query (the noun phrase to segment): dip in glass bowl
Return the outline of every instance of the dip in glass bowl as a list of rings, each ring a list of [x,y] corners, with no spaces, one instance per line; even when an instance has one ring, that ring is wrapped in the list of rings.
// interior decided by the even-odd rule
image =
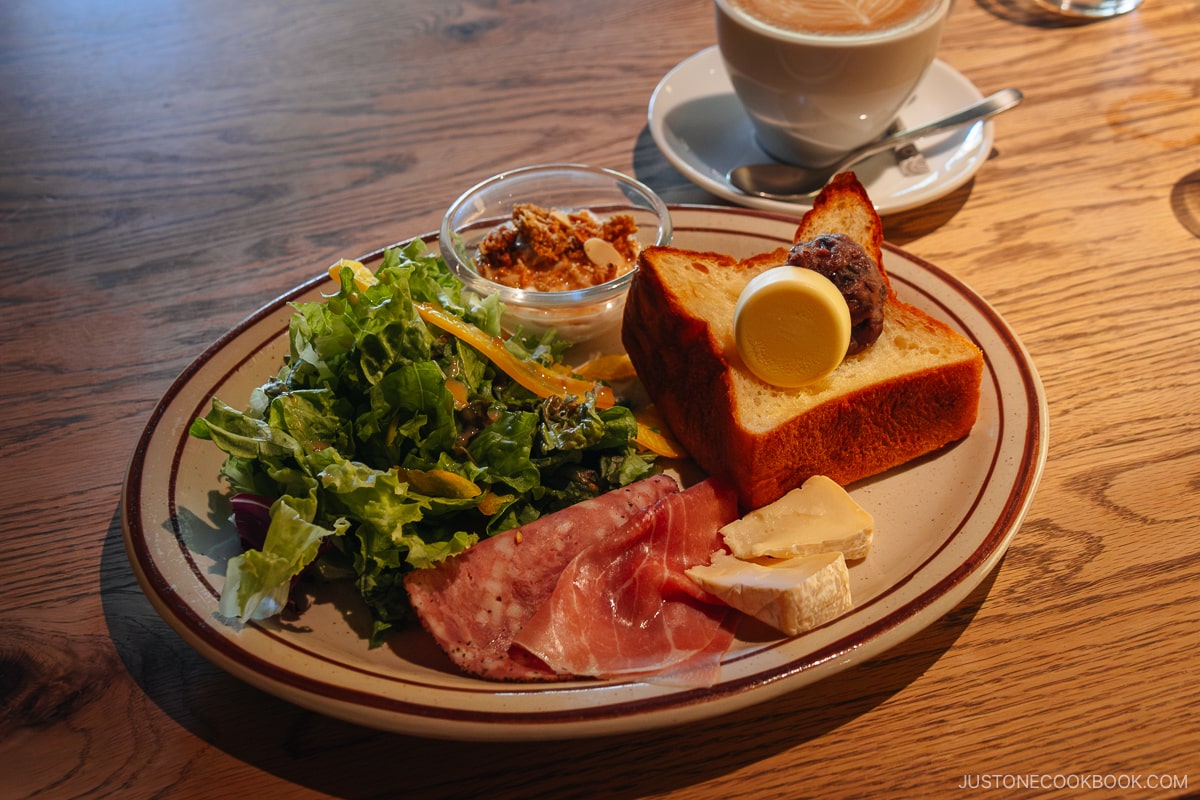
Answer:
[[[617,171],[579,164],[547,164],[516,169],[495,175],[463,193],[449,208],[440,227],[439,246],[447,266],[473,291],[481,295],[498,294],[505,308],[503,325],[535,334],[553,328],[567,341],[582,343],[619,330],[626,294],[636,268],[637,254],[645,246],[669,244],[673,233],[668,206],[649,187]]]

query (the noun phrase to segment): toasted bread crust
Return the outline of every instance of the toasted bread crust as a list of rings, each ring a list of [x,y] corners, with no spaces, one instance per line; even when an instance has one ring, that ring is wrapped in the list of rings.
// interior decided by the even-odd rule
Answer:
[[[873,476],[935,451],[968,435],[976,420],[982,362],[966,361],[884,382],[820,405],[762,437],[734,427],[730,450],[719,463],[704,457],[717,470],[724,462],[731,473],[746,476],[737,482],[740,500],[750,509],[768,504],[815,475],[825,475],[843,486]]]
[[[854,367],[839,367],[820,392],[793,395],[758,383],[749,375],[728,342],[730,326],[711,310],[729,304],[729,292],[768,267],[783,263],[784,249],[742,261],[723,254],[649,247],[644,251],[627,300],[622,335],[625,346],[645,388],[674,434],[702,469],[733,484],[745,511],[770,503],[815,474],[825,475],[844,485],[881,473],[967,436],[977,419],[983,363],[977,348],[947,326],[897,299],[890,288],[885,314],[892,342],[911,336],[933,344],[926,362],[895,367],[887,343],[861,353]],[[849,200],[838,189],[813,221],[806,217],[798,241],[826,231],[841,218],[849,219],[853,237],[867,237],[864,248],[881,250],[882,227],[868,220],[863,225],[847,212],[860,213],[865,194]],[[780,423],[765,427],[752,423],[765,418],[754,403],[784,406]],[[869,381],[838,377],[843,368],[871,377]]]
[[[622,330],[623,343],[644,387],[673,433],[702,468],[715,476],[722,476],[714,468],[722,462],[724,454],[734,449],[738,431],[734,425],[733,388],[727,364],[719,357],[720,349],[705,321],[688,314],[657,273],[640,280],[641,265],[627,297]],[[699,264],[735,268],[738,263],[727,255],[700,254]],[[710,440],[705,435],[705,431],[722,432]]]
[[[874,260],[885,280],[891,295],[892,289],[883,263],[882,250],[884,235],[882,222],[874,210],[865,189],[853,173],[841,173],[833,177],[823,190],[814,199],[813,206],[802,218],[793,237],[793,243],[808,241],[823,233],[844,233],[857,242]]]

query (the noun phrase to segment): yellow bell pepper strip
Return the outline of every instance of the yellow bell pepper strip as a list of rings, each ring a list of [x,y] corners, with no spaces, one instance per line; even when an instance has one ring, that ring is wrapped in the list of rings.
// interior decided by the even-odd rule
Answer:
[[[466,406],[469,402],[468,389],[464,383],[454,378],[448,378],[444,381],[444,385],[453,398],[454,405],[456,409],[460,409]]]
[[[416,309],[424,321],[454,336],[484,354],[500,369],[526,388],[541,397],[574,395],[579,398],[590,392],[595,394],[597,408],[611,408],[615,403],[615,398],[611,388],[598,383],[557,374],[536,362],[520,359],[505,348],[502,340],[488,334],[476,327],[427,303],[415,303]]]
[[[665,424],[655,407],[651,405],[634,411],[634,417],[638,424],[638,431],[634,440],[637,445],[656,454],[667,458],[678,459],[688,458],[688,452],[667,431]]]
[[[637,376],[628,354],[605,354],[596,357],[584,363],[574,370],[575,374],[586,379],[612,381],[631,379]]]
[[[398,468],[400,478],[414,487],[419,491],[428,496],[467,499],[479,496],[483,491],[479,486],[466,478],[451,472],[439,469],[425,470]]]
[[[581,396],[588,392],[595,392],[597,408],[608,408],[616,404],[612,389],[599,383],[557,374],[537,363],[520,359],[509,352],[498,338],[490,336],[481,330],[429,304],[416,302],[417,309],[423,320],[467,343],[485,355],[499,368],[523,386],[541,397],[570,395]],[[362,292],[378,281],[376,276],[360,262],[348,259],[342,259],[328,269],[331,278],[338,281],[342,267],[350,267],[355,284]]]
[[[513,495],[500,495],[489,489],[482,497],[477,506],[477,510],[482,514],[489,517],[499,512],[505,505],[513,499]]]
[[[331,278],[336,282],[340,280],[340,272],[343,267],[349,267],[352,271],[353,279],[357,288],[361,291],[365,291],[379,280],[365,265],[358,261],[344,258],[331,266],[328,271]]]
[[[417,303],[416,307],[423,320],[476,348],[519,383],[542,397],[570,394],[581,396],[589,391],[596,392],[598,408],[609,408],[616,403],[611,388],[593,381],[630,379],[637,375],[627,354],[601,355],[580,366],[575,372],[586,380],[580,380],[556,370],[546,368],[535,362],[524,361],[511,354],[503,345],[502,341],[463,321],[429,304]],[[639,427],[635,442],[639,447],[667,458],[687,458],[687,451],[665,431],[665,426],[655,410],[651,407],[634,412]],[[362,292],[378,281],[376,276],[359,261],[342,259],[328,269],[331,278],[338,281],[342,267],[351,268],[355,284]],[[447,383],[458,403],[460,393]]]
[[[642,448],[663,457],[674,459],[683,459],[688,457],[687,452],[672,438],[652,428],[639,423],[637,435],[634,440],[637,445]]]

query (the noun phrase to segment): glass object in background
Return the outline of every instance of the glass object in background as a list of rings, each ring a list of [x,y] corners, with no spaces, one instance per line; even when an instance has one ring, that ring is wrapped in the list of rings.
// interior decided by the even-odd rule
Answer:
[[[1102,18],[1115,16],[1132,11],[1141,5],[1142,0],[1036,0],[1040,5],[1054,12],[1068,16],[1088,18]]]

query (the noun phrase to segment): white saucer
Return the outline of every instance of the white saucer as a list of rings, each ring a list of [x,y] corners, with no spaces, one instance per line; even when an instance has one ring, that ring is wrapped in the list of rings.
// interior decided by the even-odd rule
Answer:
[[[691,181],[719,197],[744,206],[787,213],[810,206],[802,202],[793,203],[748,196],[735,189],[726,178],[727,171],[739,164],[772,160],[758,144],[750,122],[735,95],[716,45],[683,60],[660,81],[650,100],[648,114],[650,133],[667,160]],[[981,167],[991,151],[994,135],[991,121],[974,124],[924,138],[917,145],[930,168],[928,173],[912,176],[902,175],[891,152],[880,153],[853,167],[881,215],[914,208],[949,193],[966,183]],[[936,59],[900,116],[906,129],[937,119],[982,99],[982,93],[966,78],[941,60]]]

